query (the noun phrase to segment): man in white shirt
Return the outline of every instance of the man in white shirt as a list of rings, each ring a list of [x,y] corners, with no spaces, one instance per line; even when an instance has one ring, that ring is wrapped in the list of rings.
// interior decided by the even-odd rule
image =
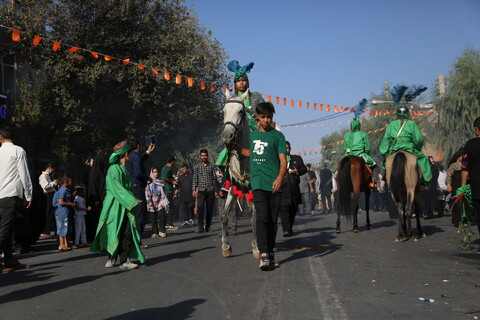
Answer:
[[[55,221],[54,212],[53,208],[52,203],[53,196],[56,191],[56,187],[58,184],[56,180],[53,180],[51,174],[54,172],[55,168],[54,164],[48,163],[46,166],[45,171],[43,171],[39,178],[39,183],[44,193],[46,200],[46,204],[45,225],[41,237],[45,238],[55,234]]]
[[[24,203],[24,198],[26,201],[26,208],[30,207],[32,198],[32,185],[27,165],[26,151],[22,148],[13,144],[14,134],[13,129],[8,128],[0,129],[0,141],[1,145],[0,150],[0,250],[4,255],[4,259],[3,266],[0,266],[2,272],[10,271],[14,269],[22,269],[30,267],[20,263],[12,254],[12,238],[14,227],[15,218],[18,214],[19,209]]]
[[[438,165],[439,175],[437,181],[437,207],[438,215],[439,217],[443,216],[444,212],[445,204],[445,200],[447,192],[447,186],[446,182],[447,174],[445,170],[444,169],[443,165]]]

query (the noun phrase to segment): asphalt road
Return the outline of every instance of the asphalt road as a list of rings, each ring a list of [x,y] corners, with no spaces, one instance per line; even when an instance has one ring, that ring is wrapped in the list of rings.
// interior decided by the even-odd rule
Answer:
[[[221,257],[218,219],[214,219],[213,232],[196,235],[194,226],[171,232],[167,238],[143,239],[149,248],[144,251],[148,258],[146,264],[135,270],[105,269],[106,255],[90,253],[86,248],[63,253],[56,253],[54,240],[41,240],[36,248],[43,251],[19,256],[21,262],[31,264],[30,269],[0,275],[0,319],[223,319],[473,319],[480,316],[480,285],[480,257],[475,250],[462,250],[459,236],[447,217],[424,221],[424,229],[428,236],[416,242],[395,243],[397,221],[389,219],[387,212],[371,213],[374,230],[365,231],[364,214],[360,215],[361,233],[355,234],[344,220],[343,233],[336,235],[334,231],[336,215],[320,215],[298,218],[294,238],[278,237],[276,258],[281,267],[271,272],[262,272],[251,255],[250,244],[252,235],[246,216],[239,221],[239,234],[232,237],[233,255],[228,258]],[[431,303],[422,302],[419,298],[434,299]]]

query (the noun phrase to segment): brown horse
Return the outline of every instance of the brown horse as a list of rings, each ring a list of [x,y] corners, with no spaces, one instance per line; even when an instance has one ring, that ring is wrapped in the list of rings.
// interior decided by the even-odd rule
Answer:
[[[369,209],[370,187],[369,187],[372,177],[370,170],[366,166],[366,164],[363,158],[355,156],[346,156],[339,161],[338,170],[337,182],[338,188],[337,192],[339,199],[339,208],[337,222],[336,233],[340,233],[340,219],[341,215],[345,215],[350,222],[352,213],[353,213],[353,230],[355,233],[360,232],[358,225],[357,215],[358,211],[358,202],[361,192],[365,192],[366,210],[366,217],[367,229],[372,229],[369,217]],[[351,193],[353,193],[353,200],[351,197]]]
[[[419,237],[425,237],[420,221],[420,215],[418,211],[420,207],[419,189],[421,176],[421,171],[417,163],[417,156],[405,151],[401,150],[389,156],[386,160],[386,180],[391,192],[392,198],[398,208],[399,216],[399,228],[397,237],[395,241],[400,242],[405,241],[408,237],[412,241],[418,241],[413,234],[411,223],[411,219],[413,212],[415,212],[418,234]]]

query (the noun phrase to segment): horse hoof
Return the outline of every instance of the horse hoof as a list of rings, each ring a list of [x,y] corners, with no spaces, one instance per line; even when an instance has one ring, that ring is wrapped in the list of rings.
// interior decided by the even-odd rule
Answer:
[[[367,230],[374,230],[375,228],[371,226],[369,226],[368,225]]]
[[[421,237],[422,238],[426,238],[428,236],[426,234],[422,234]]]
[[[358,233],[362,231],[358,228],[354,228],[354,231],[353,229],[354,233]]]
[[[340,234],[341,232],[340,228],[337,228],[335,231],[336,234]]]
[[[222,253],[223,257],[229,257],[231,255],[232,251],[232,247],[231,246],[227,249],[228,250],[222,249]]]
[[[404,242],[405,240],[406,239],[402,237],[398,238],[398,236],[395,240],[395,242],[399,243],[400,242]]]
[[[260,258],[260,254],[258,250],[252,249],[252,257],[257,260],[261,259]]]

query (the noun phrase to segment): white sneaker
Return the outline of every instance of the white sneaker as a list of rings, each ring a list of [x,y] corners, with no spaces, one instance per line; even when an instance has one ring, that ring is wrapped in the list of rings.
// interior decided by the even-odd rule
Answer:
[[[193,219],[191,219],[188,221],[190,225],[194,225],[195,223]]]
[[[114,267],[116,262],[116,258],[112,259],[109,259],[105,265],[105,268],[110,268]]]
[[[132,263],[129,258],[128,260],[120,265],[120,269],[125,270],[129,270],[138,268],[138,264]]]

